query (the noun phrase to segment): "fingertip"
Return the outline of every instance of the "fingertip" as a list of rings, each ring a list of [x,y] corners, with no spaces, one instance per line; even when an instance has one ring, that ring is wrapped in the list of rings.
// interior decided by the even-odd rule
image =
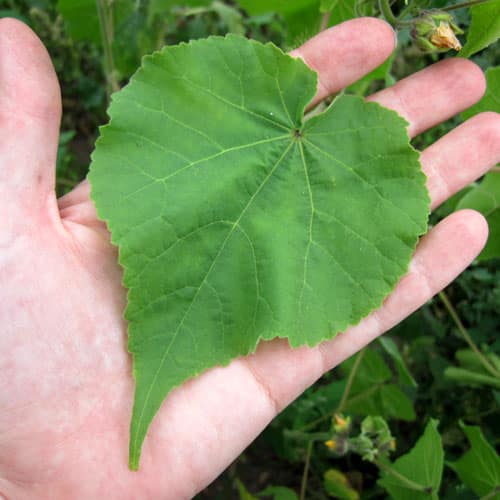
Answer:
[[[470,60],[460,57],[454,58],[461,63],[465,71],[467,82],[475,91],[475,93],[477,100],[481,99],[486,91],[487,83],[485,75],[483,71],[477,64]]]
[[[474,132],[478,135],[478,140],[484,149],[492,152],[492,164],[500,163],[500,113],[492,111],[485,111],[475,115],[466,121],[467,127],[473,127]]]
[[[361,22],[359,27],[362,29],[362,34],[367,37],[366,41],[372,44],[372,47],[378,49],[385,54],[384,60],[390,56],[396,47],[397,43],[397,34],[390,24],[383,19],[371,17],[361,17],[348,22]]]
[[[32,30],[25,23],[13,18],[1,18],[0,23],[0,113],[19,114],[23,113],[35,118],[48,119],[58,119],[61,112],[60,93],[58,81],[49,55],[42,43]]]
[[[463,246],[463,250],[466,254],[470,262],[477,257],[486,244],[489,233],[488,223],[483,215],[477,211],[472,209],[461,209],[449,216],[450,221],[455,223],[456,230],[462,233],[462,239],[468,243]]]
[[[466,109],[474,104],[482,98],[486,90],[486,78],[481,68],[473,62],[467,59],[459,57],[454,57],[441,62],[443,71],[449,72],[450,76],[450,86],[453,87],[459,86],[463,97],[462,106],[462,110]]]

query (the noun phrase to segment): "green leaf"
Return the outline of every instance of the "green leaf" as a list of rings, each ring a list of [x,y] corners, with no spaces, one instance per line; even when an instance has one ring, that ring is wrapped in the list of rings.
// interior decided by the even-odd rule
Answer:
[[[329,2],[331,14],[329,20],[329,26],[333,26],[341,23],[348,20],[356,17],[355,6],[356,0],[334,0],[333,2]]]
[[[485,48],[496,41],[500,36],[500,0],[491,0],[483,4],[473,6],[470,8],[471,16],[471,22],[467,37],[466,43],[459,54],[462,57],[468,57]]]
[[[236,481],[236,485],[238,490],[239,496],[239,500],[258,500],[258,498],[250,493],[247,489],[245,485],[238,479]]]
[[[295,0],[292,2],[289,0],[239,0],[238,2],[249,14],[256,15],[262,14],[271,11],[286,16],[286,15],[309,7],[318,3],[316,0]]]
[[[234,7],[225,4],[220,1],[216,0],[210,5],[213,10],[220,18],[225,24],[230,32],[233,33],[243,35],[245,34],[245,28],[243,24],[243,17],[241,13]]]
[[[404,360],[401,355],[397,346],[393,339],[385,335],[378,338],[378,341],[393,360],[396,366],[401,382],[412,387],[416,388],[418,385],[408,369]]]
[[[147,17],[139,8],[140,4],[131,0],[113,0],[110,9],[113,20],[113,26],[112,33],[109,33],[112,49],[114,64],[121,77],[129,76],[137,67],[143,54],[152,50],[155,42],[155,34],[147,26]],[[100,23],[96,7],[96,0],[59,0],[57,6],[59,11],[63,17],[69,35],[75,40],[88,41],[102,46]]]
[[[284,18],[287,24],[288,32],[288,44],[295,46],[299,45],[315,34],[316,34],[319,28],[321,17],[319,13],[319,0],[238,0],[239,5],[251,15],[258,15],[271,12],[279,14]]]
[[[57,7],[65,22],[67,31],[70,36],[76,40],[90,41],[101,45],[101,37],[100,24],[96,6],[96,0],[58,0]],[[137,4],[132,0],[115,0],[111,3],[114,25],[114,31],[120,28],[120,25],[125,22],[132,14],[138,10]]]
[[[266,497],[272,496],[274,500],[298,500],[298,497],[295,491],[289,488],[281,486],[269,486],[257,494],[260,497]]]
[[[57,7],[65,22],[67,33],[76,40],[90,41],[99,44],[101,43],[101,38],[99,20],[96,7],[96,0],[58,0]]]
[[[459,460],[453,463],[449,464],[454,470],[466,486],[473,490],[479,497],[486,497],[492,500],[496,500],[500,499],[500,458],[497,454],[494,449],[485,439],[479,427],[475,426],[468,426],[461,423],[461,426],[468,438],[472,448],[464,454]]]
[[[500,66],[486,69],[485,75],[487,84],[485,93],[482,99],[473,106],[462,113],[462,118],[465,120],[479,113],[486,111],[494,111],[500,114]]]
[[[387,467],[382,467],[382,476],[378,483],[388,491],[392,498],[406,500],[437,499],[442,475],[444,456],[440,434],[437,430],[438,421],[431,419],[422,436],[411,451],[404,455]]]
[[[475,387],[483,385],[487,385],[495,388],[500,389],[500,381],[499,379],[488,374],[481,372],[451,366],[444,369],[444,374],[445,378],[456,381],[456,382]]]
[[[478,257],[479,260],[485,260],[494,258],[500,256],[500,172],[494,171],[488,173],[478,185],[464,196],[457,205],[457,209],[471,208],[481,212],[485,217],[488,223],[489,229],[489,236],[486,246]]]
[[[396,385],[388,383],[393,375],[381,355],[371,349],[367,349],[359,366],[353,381],[349,397],[345,405],[345,412],[360,415],[380,415],[386,418],[396,418],[411,421],[416,418],[412,401]],[[347,376],[354,362],[353,358],[341,365],[340,369]]]
[[[354,96],[340,96],[322,113],[304,122],[304,110],[316,92],[317,75],[300,60],[291,58],[275,47],[229,34],[170,47],[143,59],[143,65],[125,89],[115,95],[109,111],[111,122],[101,129],[89,176],[98,213],[108,223],[114,244],[118,245],[128,296],[129,351],[133,354],[136,389],[131,427],[130,466],[137,469],[141,446],[150,423],[168,392],[188,379],[215,365],[226,365],[235,357],[252,353],[260,339],[287,337],[291,346],[314,345],[355,323],[381,304],[406,272],[419,235],[425,231],[430,202],[416,152],[409,144],[405,121],[392,111]]]
[[[338,2],[338,0],[321,0],[320,5],[320,12],[325,13],[331,11],[335,6]]]
[[[358,492],[352,488],[346,475],[336,469],[330,469],[325,472],[323,484],[327,494],[341,500],[358,500],[359,496]]]

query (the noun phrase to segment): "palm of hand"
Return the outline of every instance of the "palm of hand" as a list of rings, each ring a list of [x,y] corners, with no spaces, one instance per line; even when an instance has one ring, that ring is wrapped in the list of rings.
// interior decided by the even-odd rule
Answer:
[[[127,469],[128,428],[133,398],[132,362],[126,350],[126,326],[122,318],[126,297],[115,252],[105,226],[97,220],[86,182],[57,202],[53,191],[55,158],[60,110],[58,88],[48,57],[31,32],[17,21],[0,21],[0,121],[3,130],[0,146],[0,314],[3,321],[0,339],[0,493],[10,498],[110,498],[188,498],[210,481],[254,438],[275,415],[326,370],[337,364],[425,302],[468,264],[484,244],[486,230],[483,219],[471,212],[456,214],[435,228],[420,244],[410,272],[380,310],[333,341],[311,349],[290,350],[283,340],[262,344],[255,355],[235,361],[227,368],[215,368],[173,392],[157,415],[144,446],[140,472],[134,474]],[[401,112],[409,121],[413,135],[467,107],[480,97],[484,84],[477,69],[465,61],[452,61],[427,70],[374,97],[380,102]],[[324,32],[296,52],[321,74],[318,100],[346,85],[379,64],[393,49],[392,33],[383,22],[361,19]],[[429,188],[435,205],[485,171],[500,156],[498,116],[485,114],[460,127],[424,152],[421,158],[429,178]],[[353,44],[350,34],[363,26],[373,39]],[[342,72],[324,57],[327,46],[332,59],[352,61]],[[417,87],[421,96],[433,88],[425,106],[408,98]],[[451,164],[467,155],[467,170],[450,174]],[[461,139],[469,137],[468,148]]]

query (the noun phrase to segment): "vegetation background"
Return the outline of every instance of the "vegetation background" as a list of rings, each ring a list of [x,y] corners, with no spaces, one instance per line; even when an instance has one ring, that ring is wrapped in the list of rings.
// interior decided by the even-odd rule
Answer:
[[[277,500],[341,498],[392,498],[500,499],[500,460],[494,448],[499,444],[500,356],[500,172],[496,166],[482,181],[467,188],[433,213],[430,224],[434,224],[459,206],[473,206],[487,214],[492,234],[487,251],[446,290],[390,332],[318,382],[285,410],[216,482],[199,495],[199,499],[235,499],[273,498]],[[389,61],[347,90],[365,96],[445,57],[455,57],[455,53],[418,48],[431,38],[428,33],[415,33],[415,22],[440,24],[442,17],[429,18],[428,9],[444,9],[454,16],[454,23],[464,31],[461,41],[489,30],[490,43],[500,36],[500,1],[467,2],[467,8],[455,9],[457,3],[438,0],[379,2],[368,0],[227,0],[0,0],[0,17],[11,16],[23,20],[35,30],[49,50],[61,84],[64,108],[57,162],[57,193],[65,194],[85,177],[99,126],[107,122],[106,110],[110,94],[124,85],[140,63],[141,56],[163,46],[215,34],[236,33],[263,41],[271,41],[285,50],[295,47],[320,30],[358,15],[383,15],[398,28],[398,48]],[[488,95],[478,107],[419,136],[413,143],[419,149],[426,147],[474,112],[489,109],[500,111],[500,48],[497,42],[472,54],[472,59],[488,73]],[[493,20],[487,27],[479,9],[486,8]]]

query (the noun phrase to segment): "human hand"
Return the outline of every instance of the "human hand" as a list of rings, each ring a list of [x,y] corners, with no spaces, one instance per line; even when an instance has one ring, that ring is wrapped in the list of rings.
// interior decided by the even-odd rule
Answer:
[[[121,285],[121,271],[105,225],[97,219],[86,181],[57,202],[53,186],[61,107],[57,81],[47,53],[30,30],[16,20],[0,19],[0,201],[0,317],[3,323],[0,338],[0,494],[11,500],[38,499],[188,499],[214,479],[262,430],[273,417],[319,377],[421,306],[463,270],[483,247],[488,232],[484,219],[472,210],[452,214],[421,239],[408,273],[380,309],[335,339],[313,348],[290,349],[285,340],[262,342],[254,355],[233,361],[227,368],[215,368],[170,393],[156,417],[143,447],[140,471],[131,473],[127,467],[129,425],[134,391],[130,357],[126,348],[126,325],[122,317],[127,294]],[[410,123],[409,133],[414,136],[466,108],[482,97],[485,81],[478,67],[462,59],[450,59],[421,71],[370,98],[401,113]],[[394,48],[394,33],[384,22],[372,19],[356,19],[322,33],[294,52],[321,75],[317,101],[353,82],[381,63]],[[434,207],[479,176],[500,159],[500,118],[494,113],[482,113],[455,129],[423,152],[421,157]]]

